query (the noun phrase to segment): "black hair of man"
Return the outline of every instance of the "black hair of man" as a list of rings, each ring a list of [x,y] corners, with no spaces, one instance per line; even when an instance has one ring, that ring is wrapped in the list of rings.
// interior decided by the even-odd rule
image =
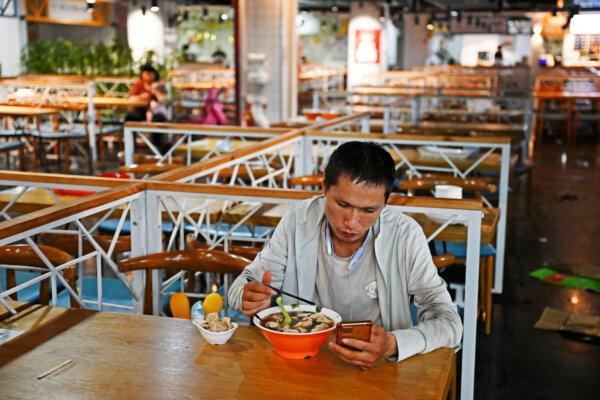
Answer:
[[[159,81],[160,80],[160,76],[157,70],[150,64],[145,64],[140,67],[140,77],[143,72],[149,72],[153,74],[155,78],[155,81]]]
[[[395,178],[395,164],[390,154],[382,147],[374,142],[362,141],[350,141],[343,144],[336,148],[329,158],[325,171],[325,176],[324,183],[326,188],[333,186],[337,183],[339,177],[343,175],[351,182],[356,183],[364,183],[368,186],[374,187],[383,186],[385,189],[385,200],[387,203]]]

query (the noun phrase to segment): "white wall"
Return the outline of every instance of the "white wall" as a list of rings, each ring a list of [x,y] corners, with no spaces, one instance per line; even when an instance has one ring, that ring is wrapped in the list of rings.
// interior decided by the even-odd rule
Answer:
[[[27,38],[25,23],[18,18],[14,18],[0,17],[0,56],[1,76],[15,76],[21,73],[20,57],[22,49],[27,45]]]
[[[512,36],[493,34],[462,34],[460,35],[452,35],[446,39],[445,47],[451,54],[461,65],[470,66],[476,66],[478,61],[478,52],[488,52],[492,64],[494,61],[494,53],[496,52],[497,46],[503,44],[503,65],[513,65],[520,61],[524,57],[531,57],[531,36],[527,35],[516,35]]]

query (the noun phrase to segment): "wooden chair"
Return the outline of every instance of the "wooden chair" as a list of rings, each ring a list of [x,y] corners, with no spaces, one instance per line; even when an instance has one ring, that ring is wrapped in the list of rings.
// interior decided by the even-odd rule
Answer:
[[[79,256],[79,241],[77,235],[69,235],[50,232],[45,232],[38,235],[38,241],[41,243],[51,245],[67,253],[72,257],[75,258]],[[131,249],[131,237],[121,235],[117,240],[113,251],[113,255],[123,254],[129,252]],[[113,237],[112,235],[98,235],[93,237],[94,239],[104,251],[108,251]],[[89,241],[84,236],[82,243],[83,244],[82,249],[84,254],[94,251],[95,249]]]
[[[447,254],[433,255],[432,257],[434,264],[435,265],[437,269],[443,269],[451,265],[456,263],[456,259],[455,255],[450,253],[445,253]]]
[[[232,177],[235,167],[228,167],[223,169],[219,170],[219,178],[228,179]],[[252,168],[251,171],[254,178],[259,178],[263,177],[268,174],[268,170],[264,168]],[[250,174],[248,170],[245,166],[239,166],[237,173],[237,178],[249,178]]]
[[[27,266],[42,268],[48,268],[30,245],[9,245],[0,247],[0,265]],[[54,266],[58,266],[73,260],[72,256],[57,248],[45,245],[37,245],[42,252]],[[40,280],[39,299],[39,304],[48,304],[50,299],[49,284],[49,279]],[[63,275],[70,286],[76,291],[75,269],[75,265],[62,270]],[[16,274],[14,269],[6,269],[6,274],[7,288],[10,289],[16,286]],[[70,304],[72,308],[79,308],[78,303],[70,296]]]
[[[424,174],[420,177],[405,181],[400,184],[400,190],[406,190],[409,194],[414,194],[418,191],[429,191],[442,184],[459,186],[468,191],[473,192],[476,198],[481,199],[483,190],[491,193],[495,193],[497,189],[491,179],[483,177],[474,177],[462,178],[445,175],[435,174]],[[495,257],[495,249],[487,247],[482,248],[482,253],[480,259],[480,277],[479,282],[480,288],[480,310],[482,318],[485,323],[485,331],[488,336],[491,332],[492,292]],[[441,250],[445,253],[448,249],[445,248]]]
[[[233,245],[229,244],[228,247],[228,253],[245,258],[249,260],[254,260],[255,258],[260,252],[262,248],[253,247],[249,246]],[[194,236],[194,234],[188,234],[186,237],[186,247],[189,249],[199,249],[208,250],[209,245],[207,243],[198,241]],[[220,246],[216,249],[223,251],[223,246]]]
[[[176,272],[181,270],[185,270],[192,273],[188,276],[187,290],[191,292],[195,290],[193,277],[196,272],[231,274],[240,274],[243,270],[250,262],[248,259],[221,251],[217,250],[188,249],[188,250],[165,252],[157,253],[125,260],[118,263],[118,267],[121,272],[128,272],[138,270],[145,270],[145,281],[144,314],[152,314],[152,270],[159,269]],[[224,297],[226,302],[227,296],[227,284],[225,290]]]

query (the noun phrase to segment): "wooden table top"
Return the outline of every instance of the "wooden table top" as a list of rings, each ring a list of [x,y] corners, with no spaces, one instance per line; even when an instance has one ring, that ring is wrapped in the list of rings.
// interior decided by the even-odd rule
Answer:
[[[9,299],[7,299],[7,301],[16,311],[20,311],[32,306],[32,304],[25,302]],[[1,321],[13,315],[12,314],[12,313],[6,309],[4,307],[1,303],[0,306],[0,321]],[[0,328],[2,327],[1,325]]]
[[[244,223],[251,226],[259,226],[276,227],[284,214],[293,205],[289,204],[281,204],[277,205],[267,204],[264,205]],[[494,243],[496,230],[499,218],[499,210],[496,208],[485,208],[482,221],[481,236],[481,243]],[[445,229],[435,238],[440,240],[466,242],[467,238],[467,230],[466,226],[458,224],[452,224]],[[250,203],[242,203],[235,206],[228,211],[222,214],[222,222],[234,224],[240,221],[255,205]],[[410,213],[409,215],[418,222],[427,237],[439,228],[440,224],[429,219],[425,214],[419,213]]]
[[[150,103],[146,100],[134,98],[130,98],[110,96],[95,96],[93,99],[94,106],[98,108],[123,107],[121,108],[130,107],[142,107],[146,106]],[[67,103],[72,103],[82,105],[87,105],[89,100],[88,97],[82,96],[70,96],[64,97],[59,99]]]
[[[497,225],[499,220],[499,209],[495,208],[484,208],[484,213],[481,228],[481,244],[494,244]],[[459,224],[451,224],[436,236],[436,240],[453,241],[461,242],[465,243],[467,240],[467,230],[466,226]],[[419,213],[409,213],[410,216],[417,221],[422,228],[426,236],[428,236],[435,232],[441,225],[428,218],[425,214]]]
[[[208,137],[203,139],[195,141],[191,143],[191,153],[193,158],[201,158],[217,147],[220,147],[220,153],[231,153],[261,142],[258,140],[248,140],[244,141],[239,139],[230,139],[226,140],[222,138],[214,137]],[[176,148],[174,152],[178,154],[187,154],[188,144],[182,144]]]
[[[32,187],[27,190],[27,192],[22,195],[17,202],[12,205],[9,211],[14,212],[27,213],[39,210],[48,207],[53,206],[57,204],[48,191],[40,187]],[[19,186],[0,191],[0,207],[6,206],[20,191],[22,187]],[[62,203],[67,203],[81,198],[81,196],[65,195],[56,195]]]
[[[587,99],[592,99],[596,100],[600,99],[600,92],[596,91],[591,92],[579,91],[546,91],[542,90],[535,92],[535,98],[542,100],[564,100]]]
[[[57,204],[45,188],[36,187],[31,188],[14,203],[8,211],[11,212],[28,213],[52,206]],[[205,199],[195,198],[187,198],[185,201],[185,209],[189,210],[196,209],[196,212],[190,213],[189,216],[194,219],[202,210],[206,211]],[[13,187],[0,192],[0,208],[6,206],[20,191],[22,187]],[[213,200],[208,205],[208,211],[211,221],[214,222],[220,217],[223,204],[223,200]],[[181,206],[181,200],[176,205],[170,198],[164,198],[164,204],[175,217],[179,216],[179,210],[178,206]],[[58,199],[63,203],[67,203],[81,198],[81,196],[57,194]],[[113,219],[120,216],[120,211],[125,207],[122,204],[112,215]],[[163,219],[168,220],[168,214],[163,211]]]
[[[439,167],[449,167],[449,166],[445,159],[439,156],[420,153],[416,148],[402,148],[402,152],[408,161],[409,161],[416,167],[422,166]],[[480,164],[475,167],[474,171],[481,172],[496,172],[500,171],[501,157],[499,153],[492,153],[485,158]],[[462,159],[450,157],[450,159],[457,167],[463,171],[470,167],[481,155],[477,155],[473,158]],[[514,166],[518,160],[518,156],[514,153],[511,157],[511,166]],[[399,162],[399,158],[397,154],[390,152],[395,162]]]
[[[148,105],[149,101],[141,99],[110,96],[94,96],[93,101],[94,105],[97,109],[117,107],[117,108],[138,107],[144,107]],[[89,98],[85,96],[50,96],[52,107],[55,109],[71,109],[74,107],[77,109],[85,109],[88,104]],[[12,99],[11,102],[25,106],[29,105],[31,108],[36,107],[43,102],[47,102],[49,99],[38,96],[33,96],[21,99]]]
[[[176,83],[172,85],[179,90],[207,90],[212,88],[221,89],[232,89],[235,85],[235,80],[229,81],[211,81],[203,82],[199,81],[197,82],[186,82]]]
[[[372,369],[364,371],[338,360],[325,346],[315,358],[301,360],[289,360],[278,357],[256,327],[240,326],[227,344],[219,346],[207,344],[190,321],[163,317],[110,313],[42,306],[38,306],[0,323],[0,327],[26,331],[0,347],[0,391],[4,398],[65,398],[74,399],[145,398],[168,399],[196,398],[215,399],[256,399],[293,398],[338,399],[342,398],[399,399],[445,399],[455,372],[453,350],[445,348],[396,363],[382,362]],[[71,358],[72,363],[41,379],[36,379],[37,375]]]
[[[36,117],[55,114],[59,114],[59,110],[57,108],[41,107],[34,107],[11,105],[0,105],[0,116],[17,117]]]

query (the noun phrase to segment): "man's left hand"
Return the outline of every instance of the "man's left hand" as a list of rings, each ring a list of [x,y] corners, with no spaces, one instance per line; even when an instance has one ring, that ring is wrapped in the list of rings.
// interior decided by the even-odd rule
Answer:
[[[354,348],[352,349],[346,347],[340,346],[333,342],[329,342],[329,347],[335,355],[344,361],[358,366],[364,369],[370,368],[383,356],[388,357],[397,353],[397,347],[396,340],[394,335],[385,331],[381,326],[373,325],[371,332],[370,341],[365,341],[347,338],[342,340],[345,345]]]

